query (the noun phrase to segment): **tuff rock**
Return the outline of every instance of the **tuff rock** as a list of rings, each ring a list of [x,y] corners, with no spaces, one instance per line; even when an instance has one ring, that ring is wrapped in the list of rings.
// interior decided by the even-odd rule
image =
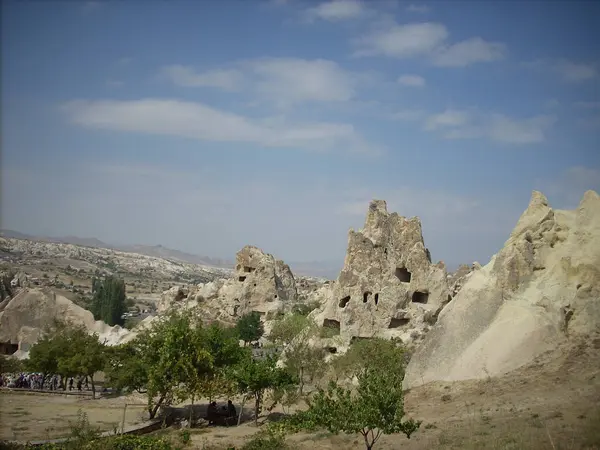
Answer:
[[[587,191],[576,210],[571,211],[553,210],[544,195],[534,191],[528,207],[522,215],[503,247],[486,266],[472,272],[462,288],[448,306],[440,313],[438,321],[414,354],[407,368],[404,384],[406,388],[433,381],[451,381],[501,375],[529,363],[543,353],[567,342],[576,335],[587,335],[600,330],[600,197],[594,191]]]
[[[347,251],[344,266],[335,283],[329,288],[323,288],[315,295],[323,304],[310,315],[320,325],[331,330],[331,334],[338,334],[328,345],[344,348],[355,339],[376,337],[399,338],[406,343],[415,343],[427,332],[446,303],[451,300],[444,262],[433,264],[429,251],[424,244],[420,220],[416,217],[407,218],[394,213],[388,213],[386,202],[382,200],[373,200],[369,206],[364,228],[358,231],[349,230]]]
[[[289,311],[298,301],[298,294],[294,277],[289,266],[282,261],[254,246],[246,246],[237,253],[235,271],[232,277],[228,279],[222,279],[207,283],[188,287],[174,287],[164,293],[158,305],[158,313],[164,312],[171,307],[183,306],[188,308],[200,304],[208,319],[226,322],[234,322],[239,317],[253,311],[257,312],[266,319],[270,319]]]

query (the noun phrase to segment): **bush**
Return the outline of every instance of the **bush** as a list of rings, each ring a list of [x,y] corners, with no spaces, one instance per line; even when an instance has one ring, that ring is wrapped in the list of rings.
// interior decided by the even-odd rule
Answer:
[[[272,429],[269,429],[258,432],[254,436],[241,447],[241,450],[283,450],[289,448],[285,442],[284,434],[273,431]]]

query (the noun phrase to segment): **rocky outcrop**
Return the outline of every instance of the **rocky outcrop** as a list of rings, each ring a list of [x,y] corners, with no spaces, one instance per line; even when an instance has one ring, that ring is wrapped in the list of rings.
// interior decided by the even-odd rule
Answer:
[[[375,200],[370,203],[364,229],[359,231],[350,230],[344,266],[337,280],[332,286],[329,293],[321,292],[322,307],[311,315],[319,325],[329,329],[330,333],[339,335],[336,341],[343,347],[354,339],[371,337],[400,338],[406,343],[418,341],[435,321],[440,311],[450,299],[445,266],[442,262],[433,265],[429,251],[424,244],[419,218],[406,218],[394,213],[388,213],[385,201]]]
[[[60,321],[84,327],[91,333],[98,333],[101,341],[105,341],[110,345],[117,343],[129,332],[119,326],[111,327],[101,321],[95,321],[91,312],[80,307],[65,297],[57,294],[49,288],[37,289],[24,288],[13,298],[9,301],[0,313],[0,343],[16,345],[20,355],[24,356],[47,328],[52,326],[56,321]]]
[[[481,378],[504,374],[530,362],[539,355],[567,341],[574,335],[584,335],[600,329],[600,197],[594,191],[587,191],[575,211],[553,210],[541,192],[534,192],[528,207],[521,217],[501,251],[484,267],[473,272],[451,303],[440,313],[438,322],[412,357],[406,372],[405,388],[437,380],[449,381]]]
[[[236,321],[238,317],[253,311],[257,312],[266,319],[273,318],[290,310],[298,301],[298,296],[295,279],[288,265],[254,246],[246,246],[237,253],[235,271],[232,278],[225,280],[219,280],[186,288],[182,287],[175,287],[164,293],[159,303],[158,311],[163,312],[173,306],[182,306],[201,305],[206,314],[207,319],[228,322]]]

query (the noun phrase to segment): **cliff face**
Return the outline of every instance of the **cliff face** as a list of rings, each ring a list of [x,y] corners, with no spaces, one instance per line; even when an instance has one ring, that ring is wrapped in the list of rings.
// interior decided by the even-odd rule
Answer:
[[[471,273],[464,285],[453,300],[439,315],[439,321],[413,356],[406,372],[405,388],[437,380],[450,381],[500,375],[530,362],[538,355],[568,341],[571,336],[600,332],[600,197],[594,191],[587,191],[576,211],[553,210],[540,192],[534,192],[527,210],[522,215],[502,250],[484,267]]]
[[[448,286],[446,269],[443,263],[432,264],[429,250],[424,245],[420,221],[417,217],[408,219],[395,213],[388,213],[385,201],[375,200],[370,203],[364,227],[361,231],[350,230],[344,267],[328,293],[319,292],[323,305],[311,315],[319,324],[330,329],[332,334],[339,334],[338,342],[343,346],[349,344],[353,339],[379,336],[388,338],[399,337],[406,343],[419,341],[436,319],[443,306],[451,299]]]

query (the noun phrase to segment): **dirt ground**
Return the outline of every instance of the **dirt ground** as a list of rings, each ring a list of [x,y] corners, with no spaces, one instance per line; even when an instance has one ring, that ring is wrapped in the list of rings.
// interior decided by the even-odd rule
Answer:
[[[86,413],[90,424],[99,428],[103,431],[111,430],[116,426],[120,429],[126,402],[128,403],[125,416],[125,426],[143,422],[142,414],[145,410],[144,400],[125,397],[109,399],[105,398],[93,400],[88,397],[71,396],[56,394],[46,394],[19,392],[0,391],[0,440],[16,440],[21,441],[50,439],[68,436],[70,432],[70,423],[77,421],[79,410]]]
[[[413,389],[405,395],[406,416],[423,421],[421,427],[409,441],[402,435],[383,436],[375,445],[376,450],[406,449],[411,450],[441,449],[492,450],[600,450],[600,341],[583,343],[571,349],[558,349],[552,354],[542,356],[531,365],[498,379],[431,384]],[[129,403],[126,416],[126,425],[142,421],[145,400],[141,396],[94,400],[60,396],[11,394],[0,393],[1,411],[0,438],[25,440],[69,435],[69,421],[76,420],[79,408],[87,413],[92,424],[108,430],[121,421],[124,404]],[[258,430],[250,420],[238,427],[205,427],[191,430],[193,444],[187,448],[223,450],[229,446],[239,447]],[[290,435],[287,440],[291,447],[299,450],[318,449],[337,449],[354,450],[365,449],[361,436],[332,435],[324,431],[319,433]],[[175,436],[179,430],[169,429],[160,432]],[[276,416],[282,412],[276,408],[270,417]],[[270,418],[262,417],[260,421],[265,422]]]

